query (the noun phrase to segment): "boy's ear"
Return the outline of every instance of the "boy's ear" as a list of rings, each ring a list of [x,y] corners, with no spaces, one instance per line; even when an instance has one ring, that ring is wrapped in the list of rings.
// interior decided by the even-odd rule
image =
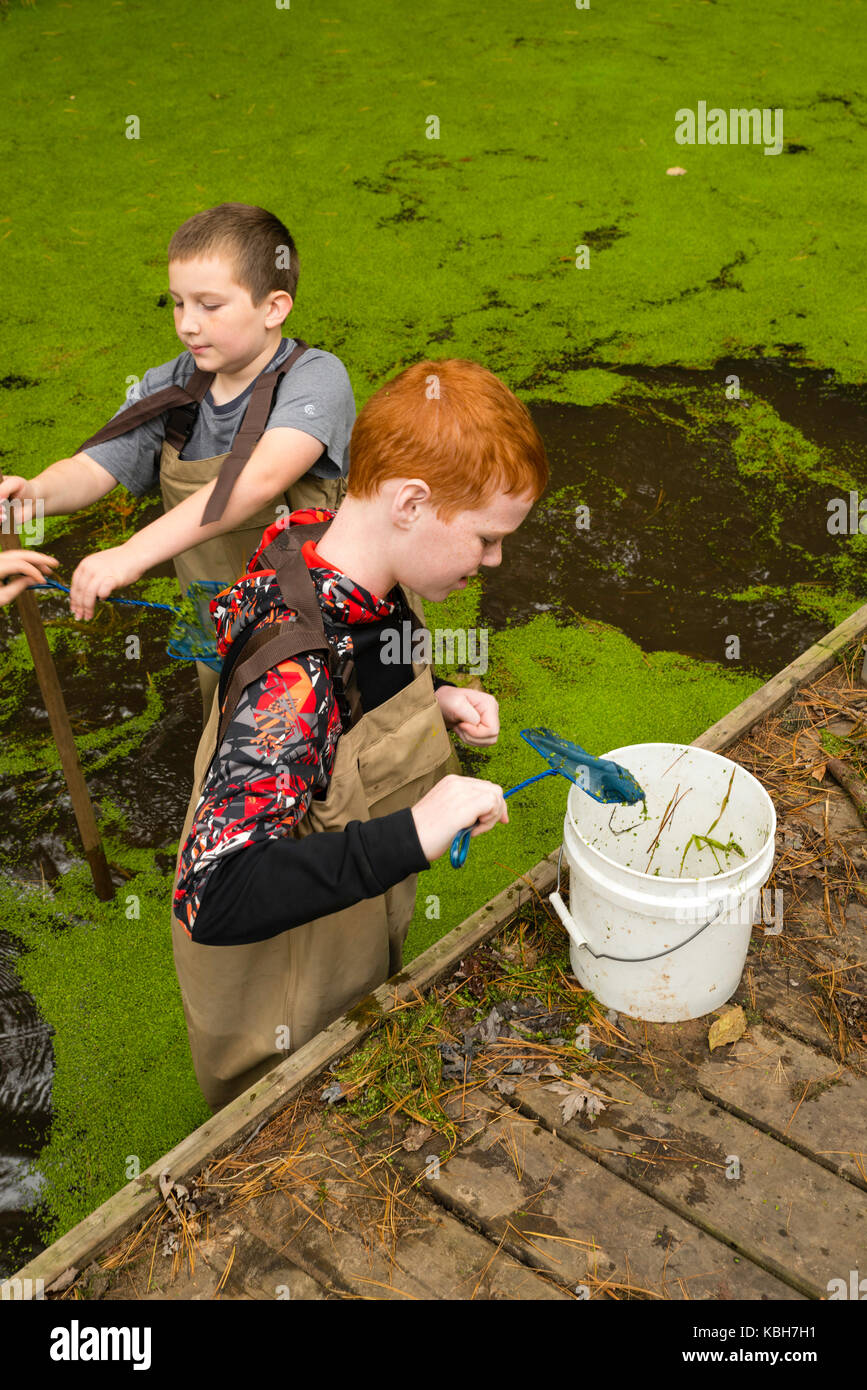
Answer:
[[[421,508],[430,501],[431,491],[429,486],[423,479],[413,478],[411,479],[400,479],[392,497],[391,514],[392,523],[402,529],[408,529],[414,522]]]
[[[292,309],[294,301],[287,291],[274,291],[269,294],[269,300],[265,322],[267,327],[272,327],[280,325],[285,321]]]

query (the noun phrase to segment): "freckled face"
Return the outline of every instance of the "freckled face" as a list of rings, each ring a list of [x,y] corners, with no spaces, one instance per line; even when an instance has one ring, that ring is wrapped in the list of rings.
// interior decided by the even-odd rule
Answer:
[[[461,511],[448,521],[437,518],[430,502],[422,505],[412,537],[412,558],[404,570],[403,581],[430,601],[442,601],[455,589],[466,587],[467,581],[483,566],[497,567],[502,561],[502,540],[520,526],[531,509],[534,499],[530,494],[519,496],[501,493],[477,509]]]

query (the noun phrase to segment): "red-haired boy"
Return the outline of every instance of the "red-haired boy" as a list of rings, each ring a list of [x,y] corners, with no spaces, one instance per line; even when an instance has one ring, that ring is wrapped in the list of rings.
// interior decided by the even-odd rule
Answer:
[[[198,749],[193,795],[181,840],[174,897],[173,942],[195,1068],[203,1093],[214,1108],[229,1101],[401,967],[403,943],[413,914],[417,878],[466,825],[477,835],[508,819],[501,787],[482,779],[447,774],[450,729],[467,745],[490,746],[499,736],[498,706],[491,694],[438,683],[425,663],[394,662],[394,628],[421,626],[404,599],[403,585],[432,601],[441,601],[483,567],[500,564],[502,541],[520,525],[548,482],[545,449],[525,407],[494,375],[474,362],[448,360],[416,364],[382,387],[362,410],[351,435],[349,489],[339,511],[300,510],[267,529],[245,575],[212,603],[223,667],[219,693]]]

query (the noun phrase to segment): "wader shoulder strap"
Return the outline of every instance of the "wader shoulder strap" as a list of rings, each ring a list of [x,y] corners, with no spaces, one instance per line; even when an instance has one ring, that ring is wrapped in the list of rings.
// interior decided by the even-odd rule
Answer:
[[[166,439],[176,447],[178,439],[186,440],[197,410],[214,378],[214,374],[202,372],[196,369],[184,387],[172,386],[164,388],[135,402],[127,409],[123,410],[96,433],[79,446],[78,452],[118,437],[161,414],[172,411],[170,418],[175,421],[171,436],[167,426]],[[179,434],[179,423],[189,415],[190,423],[185,436]]]
[[[215,373],[196,368],[184,387],[170,386],[145,397],[123,410],[96,433],[79,446],[78,452],[118,437],[163,414],[167,414],[165,438],[180,454],[191,433],[199,407],[215,378]],[[255,380],[251,397],[229,454],[224,462],[202,524],[221,518],[235,481],[265,429],[280,380],[310,346],[299,338],[295,347],[284,362],[274,371],[262,374]],[[231,469],[224,485],[221,479]]]
[[[301,549],[303,541],[319,539],[330,523],[324,522],[297,527],[285,528],[262,554],[262,567],[275,570],[284,600],[298,614],[294,620],[272,623],[251,631],[229,655],[221,673],[220,700],[221,716],[215,753],[219,748],[244,689],[282,661],[309,652],[321,653],[327,661],[345,732],[362,715],[362,709],[351,656],[339,661],[326,636],[316,591]]]
[[[236,481],[265,430],[281,380],[309,346],[304,340],[298,339],[294,348],[285,361],[274,370],[262,374],[257,378],[245,413],[229,454],[223,463],[214,488],[208,500],[201,522],[203,526],[219,520],[223,514]]]

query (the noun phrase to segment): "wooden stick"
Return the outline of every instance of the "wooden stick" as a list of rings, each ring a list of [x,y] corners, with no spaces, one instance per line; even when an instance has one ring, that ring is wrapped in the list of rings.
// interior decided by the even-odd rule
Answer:
[[[789,702],[795,691],[815,680],[836,665],[843,650],[867,630],[867,604],[864,604],[828,633],[696,739],[692,746],[717,751],[731,745],[746,734],[760,720],[776,712]]]
[[[826,760],[826,767],[828,771],[849,796],[862,821],[867,825],[867,784],[852,770],[843,761],[829,756]]]
[[[67,710],[55,665],[47,640],[35,596],[26,589],[15,599],[19,612],[62,766],[87,861],[89,865],[97,897],[103,901],[111,900],[115,893],[86,783],[81,768]],[[7,532],[0,520],[0,545],[7,550],[17,549],[15,536]]]

